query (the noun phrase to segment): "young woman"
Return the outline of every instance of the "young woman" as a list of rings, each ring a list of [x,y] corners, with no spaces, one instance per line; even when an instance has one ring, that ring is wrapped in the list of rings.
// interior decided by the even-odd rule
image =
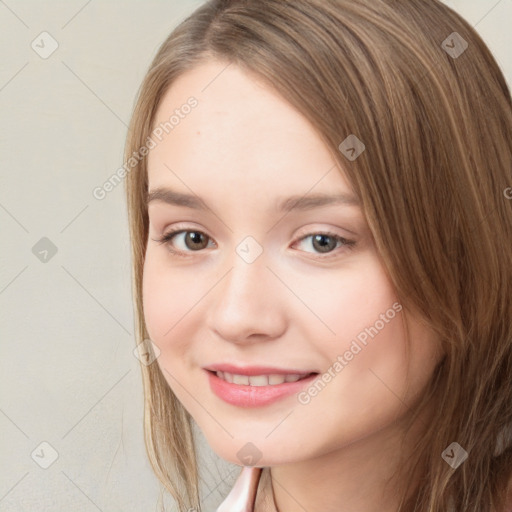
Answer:
[[[141,87],[127,142],[127,194],[131,230],[138,337],[157,359],[143,366],[146,445],[155,473],[174,498],[180,511],[201,509],[193,426],[197,424],[215,453],[242,468],[238,481],[218,511],[504,512],[511,510],[512,444],[512,108],[510,92],[496,62],[476,32],[456,13],[436,0],[209,0],[176,28],[160,48]]]

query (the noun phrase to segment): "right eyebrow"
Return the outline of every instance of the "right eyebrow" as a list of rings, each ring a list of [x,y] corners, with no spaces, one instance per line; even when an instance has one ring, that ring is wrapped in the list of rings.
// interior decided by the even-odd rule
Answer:
[[[155,201],[163,202],[168,204],[203,210],[211,210],[202,199],[197,196],[189,194],[177,192],[171,189],[163,187],[159,187],[147,193],[146,204]]]

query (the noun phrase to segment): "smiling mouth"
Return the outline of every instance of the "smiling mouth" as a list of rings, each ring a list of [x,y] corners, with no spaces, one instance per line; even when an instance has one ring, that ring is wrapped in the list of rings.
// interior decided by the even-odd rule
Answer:
[[[286,383],[296,382],[300,380],[306,379],[314,375],[318,375],[318,373],[314,372],[307,374],[266,374],[249,376],[245,375],[219,371],[215,371],[207,370],[212,374],[216,375],[220,379],[226,382],[234,384],[257,387],[268,386],[274,386]]]

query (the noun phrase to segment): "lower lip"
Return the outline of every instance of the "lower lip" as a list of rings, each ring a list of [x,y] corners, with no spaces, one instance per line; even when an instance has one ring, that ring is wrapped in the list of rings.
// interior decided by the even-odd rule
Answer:
[[[300,392],[302,388],[310,384],[319,374],[313,374],[306,378],[293,382],[285,382],[277,385],[257,386],[241,385],[227,382],[217,376],[215,373],[205,370],[208,374],[208,377],[211,390],[221,399],[230,404],[241,407],[256,407],[268,405],[286,397]]]

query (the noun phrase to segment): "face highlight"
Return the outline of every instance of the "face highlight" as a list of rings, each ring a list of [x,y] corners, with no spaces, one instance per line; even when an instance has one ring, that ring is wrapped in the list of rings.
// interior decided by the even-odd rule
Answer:
[[[434,339],[420,321],[404,313],[375,248],[370,231],[353,190],[315,130],[306,119],[267,86],[233,65],[210,61],[182,75],[164,96],[156,116],[155,125],[163,123],[193,95],[198,103],[151,151],[148,160],[150,227],[143,276],[144,313],[148,333],[161,352],[157,362],[172,390],[200,427],[212,449],[229,462],[243,464],[244,449],[262,466],[290,464],[337,452],[356,442],[362,442],[399,419],[429,380],[437,360]],[[210,388],[211,374],[204,368],[221,364],[278,368],[297,373],[318,373],[317,377],[301,389],[264,405],[239,406],[222,399]],[[404,321],[408,321],[410,340],[408,352]]]

